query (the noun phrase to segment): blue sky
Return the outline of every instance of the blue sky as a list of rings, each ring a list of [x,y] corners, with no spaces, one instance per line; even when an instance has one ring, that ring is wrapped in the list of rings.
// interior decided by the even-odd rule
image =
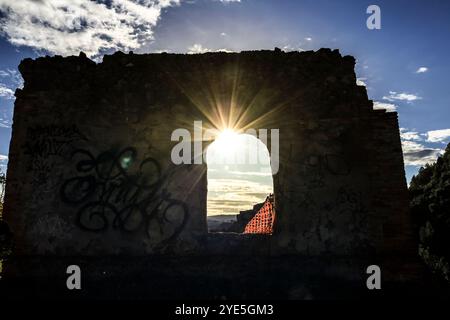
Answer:
[[[353,55],[357,60],[356,71],[359,83],[367,86],[369,98],[374,100],[377,107],[386,107],[399,113],[408,181],[423,163],[434,160],[450,140],[450,93],[448,81],[450,66],[448,59],[450,48],[450,1],[335,1],[243,0],[239,1],[201,0],[110,0],[104,1],[76,0],[0,0],[0,164],[4,167],[7,161],[14,99],[12,93],[22,82],[16,68],[22,58],[56,54],[66,55],[77,54],[81,49],[98,62],[103,54],[119,50],[141,53],[166,51],[197,53],[220,50],[237,51],[255,49],[314,50],[324,47],[340,49],[341,53]],[[381,8],[381,30],[369,30],[366,26],[366,8],[373,3]]]

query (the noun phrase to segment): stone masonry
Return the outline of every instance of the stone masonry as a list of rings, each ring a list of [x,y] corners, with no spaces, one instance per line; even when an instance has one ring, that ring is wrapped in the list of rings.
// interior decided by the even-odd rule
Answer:
[[[193,121],[202,121],[204,127],[214,127],[219,108],[227,118],[239,118],[240,128],[280,129],[279,172],[273,177],[276,214],[273,236],[264,241],[265,253],[271,256],[292,255],[315,256],[333,255],[349,257],[412,254],[412,237],[397,114],[373,109],[372,101],[368,99],[365,87],[356,85],[354,57],[341,55],[338,50],[322,49],[315,52],[284,52],[277,49],[273,51],[252,51],[237,53],[209,53],[197,55],[173,54],[125,54],[120,52],[105,56],[102,63],[95,63],[82,54],[65,58],[58,56],[22,60],[19,69],[24,79],[24,88],[16,90],[13,130],[10,148],[4,216],[14,233],[15,255],[68,256],[146,255],[151,254],[186,255],[209,252],[206,220],[207,180],[205,164],[174,165],[169,157],[175,143],[170,139],[172,131],[182,127],[194,133]],[[220,253],[220,247],[214,247],[214,253]]]

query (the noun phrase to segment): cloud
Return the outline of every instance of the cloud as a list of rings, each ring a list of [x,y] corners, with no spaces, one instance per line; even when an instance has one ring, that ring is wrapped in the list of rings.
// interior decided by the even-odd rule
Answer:
[[[208,178],[208,199],[207,206],[208,215],[225,214],[237,214],[243,210],[248,210],[252,208],[254,204],[259,203],[264,201],[268,194],[273,192],[273,188],[269,185],[252,181],[248,181],[235,179],[214,179]]]
[[[358,86],[367,86],[366,82],[364,82],[368,79],[364,78],[357,78],[356,83]]]
[[[298,46],[292,46],[289,44],[282,46],[282,50],[286,52],[295,51],[305,51],[304,49]]]
[[[405,165],[418,166],[425,166],[423,165],[434,163],[437,159],[444,151],[439,149],[425,149],[420,151],[408,153],[404,153],[404,159]]]
[[[445,150],[441,149],[428,148],[422,144],[412,141],[402,141],[402,145],[404,160],[405,165],[419,166],[423,166],[428,163],[432,163],[435,162],[439,155],[443,154]]]
[[[422,99],[422,98],[414,94],[407,93],[403,92],[402,93],[398,93],[394,91],[390,91],[388,96],[383,96],[383,99],[386,100],[393,102],[394,101],[405,101],[409,103],[410,102]]]
[[[215,50],[215,52],[219,52],[232,53],[236,52],[237,51],[226,49],[227,48],[223,48]]]
[[[258,172],[256,171],[248,171],[250,172],[242,171],[229,171],[229,173],[234,175],[241,176],[261,176],[263,177],[272,176],[272,174],[269,170],[270,170],[270,168],[269,166],[267,171]]]
[[[112,0],[108,1],[74,0],[19,0],[0,0],[0,26],[1,34],[11,43],[18,46],[26,46],[56,54],[65,55],[73,55],[83,51],[89,56],[96,56],[107,50],[128,50],[140,48],[144,44],[153,38],[153,29],[157,23],[163,9],[180,3],[180,0]]]
[[[14,99],[14,90],[11,89],[7,86],[1,83],[0,84],[0,97],[8,99]]]
[[[412,131],[405,128],[400,128],[400,132],[405,165],[418,166],[423,166],[426,164],[435,162],[439,155],[443,154],[444,150],[440,148],[434,148],[426,146],[422,143],[425,142],[439,142],[445,139],[445,137],[450,137],[450,129],[429,131],[428,133],[420,133],[416,131]]]
[[[312,38],[310,37],[305,37],[304,39],[307,41],[312,41]]]
[[[422,144],[414,141],[403,140],[402,143],[402,148],[404,153],[408,153],[422,151],[427,148]]]
[[[4,79],[8,81],[14,86],[20,88],[24,87],[23,86],[24,81],[20,73],[16,70],[11,69],[7,69],[5,70],[0,70],[0,78]]]
[[[230,53],[234,52],[234,51],[224,48],[214,50],[204,47],[200,44],[194,44],[186,49],[188,50],[187,53],[190,54],[201,54],[209,52],[223,52]]]
[[[188,54],[199,54],[204,53],[212,51],[211,50],[207,48],[205,48],[200,44],[193,44],[192,46],[188,47]]]
[[[0,162],[3,162],[8,160],[8,156],[6,155],[4,155],[0,154]]]
[[[398,107],[394,104],[390,103],[378,102],[380,101],[374,101],[373,104],[373,109],[375,110],[379,110],[383,109],[387,111],[388,112],[395,112],[397,108]]]
[[[16,70],[11,69],[8,69],[4,70],[0,70],[0,79],[5,81],[9,83],[7,84],[0,82],[0,97],[2,97],[11,100],[11,99],[15,99],[14,93],[16,88],[22,88],[23,86],[23,79],[20,73]]]
[[[426,67],[419,67],[416,71],[415,73],[424,73],[428,71],[429,69]]]
[[[404,128],[400,128],[400,135],[402,140],[417,141],[421,141],[423,140],[422,135],[415,131],[406,131],[408,130]]]
[[[442,130],[438,130],[428,131],[426,135],[427,135],[427,141],[430,142],[439,142],[444,143],[448,141],[450,137],[450,129],[440,129]]]

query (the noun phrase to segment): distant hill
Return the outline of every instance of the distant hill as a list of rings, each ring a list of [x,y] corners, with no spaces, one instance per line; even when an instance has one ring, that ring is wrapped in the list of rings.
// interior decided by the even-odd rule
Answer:
[[[212,216],[207,216],[207,218],[208,228],[210,232],[216,232],[225,231],[232,225],[237,221],[236,216],[237,215],[214,215]]]
[[[255,215],[263,205],[265,203],[259,203],[254,205],[252,209],[243,211],[240,211],[238,215],[220,215],[208,216],[207,219],[209,232],[228,232],[243,233],[246,225]]]

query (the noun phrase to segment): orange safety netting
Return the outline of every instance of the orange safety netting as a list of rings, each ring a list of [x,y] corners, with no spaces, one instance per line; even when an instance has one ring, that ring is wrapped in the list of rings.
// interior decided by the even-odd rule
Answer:
[[[273,226],[275,218],[274,199],[273,195],[271,193],[266,199],[262,207],[248,223],[245,228],[244,233],[272,234],[273,230]]]

